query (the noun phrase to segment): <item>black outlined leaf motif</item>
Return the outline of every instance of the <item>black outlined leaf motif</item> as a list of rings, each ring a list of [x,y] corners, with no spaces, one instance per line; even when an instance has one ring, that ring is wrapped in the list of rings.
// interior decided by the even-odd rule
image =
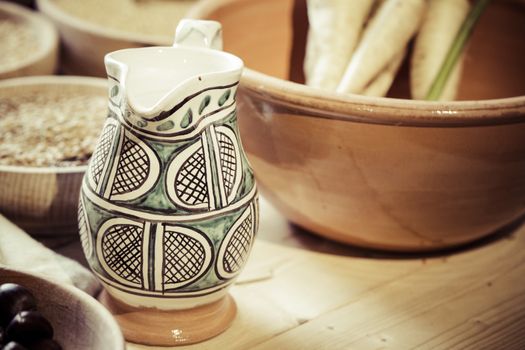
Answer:
[[[110,94],[111,97],[113,97],[117,96],[119,92],[119,88],[118,85],[114,85],[111,89]]]
[[[118,276],[124,280],[139,285],[142,283],[142,235],[143,231],[141,227],[133,225],[118,224],[109,227],[107,231],[103,233],[102,242],[102,246],[103,258],[108,267]]]
[[[150,170],[149,160],[147,155],[140,145],[128,139],[126,139],[123,145],[116,174],[111,193],[112,195],[117,194],[127,193],[137,189],[146,181]]]
[[[211,97],[208,95],[206,95],[201,102],[199,109],[199,114],[203,114],[202,113],[204,110],[209,104],[211,100]]]
[[[231,194],[235,180],[237,167],[237,160],[236,156],[235,147],[232,139],[222,132],[217,132],[217,138],[219,145],[219,153],[222,174],[227,197]]]
[[[98,142],[97,146],[92,156],[90,163],[89,169],[89,173],[95,185],[98,185],[101,176],[107,159],[110,152],[117,126],[109,123],[105,125]]]
[[[240,153],[239,141],[235,132],[231,127],[224,125],[215,127],[216,134],[217,150],[216,158],[218,159],[218,167],[220,170],[220,186],[223,203],[225,205],[232,203],[238,195],[239,187],[242,180],[242,161]]]
[[[93,249],[92,239],[91,234],[89,228],[87,219],[82,199],[80,199],[78,207],[78,218],[79,232],[81,243],[85,255],[88,259],[92,255]]]
[[[218,105],[222,107],[226,102],[229,98],[231,93],[231,90],[229,89],[227,90],[226,90],[224,94],[220,97],[218,101]]]
[[[188,109],[188,110],[183,117],[180,124],[181,128],[186,128],[192,123],[193,119],[193,113],[191,109]]]
[[[226,234],[220,246],[216,263],[216,271],[218,276],[223,279],[229,279],[234,277],[238,274],[245,263],[250,251],[254,235],[255,222],[257,213],[253,204],[246,208],[239,218],[235,222]]]
[[[206,176],[204,151],[201,145],[182,165],[177,175],[175,182],[175,186],[177,195],[180,200],[186,204],[191,205],[195,205],[208,202],[208,194]]]
[[[204,264],[205,256],[205,251],[201,243],[195,239],[182,233],[166,231],[164,235],[164,240],[163,245],[165,250],[164,255],[165,259],[164,268],[164,284],[175,284],[187,281],[195,277],[201,270]]]
[[[223,263],[223,269],[229,273],[237,273],[243,265],[247,258],[251,244],[253,219],[251,215],[242,221],[241,225],[236,230],[233,234],[225,253]]]
[[[175,123],[173,121],[169,120],[157,126],[156,129],[159,131],[166,131],[172,129],[175,125]]]

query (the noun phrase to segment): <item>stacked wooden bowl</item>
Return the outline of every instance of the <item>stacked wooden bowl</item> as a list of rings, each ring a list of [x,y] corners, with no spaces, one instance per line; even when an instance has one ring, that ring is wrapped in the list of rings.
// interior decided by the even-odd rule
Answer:
[[[50,21],[42,15],[35,12],[14,4],[3,2],[0,5],[0,53],[0,79],[23,76],[53,74],[57,68],[58,50],[58,35],[57,31]]]
[[[77,207],[81,181],[89,157],[92,151],[106,115],[106,80],[98,78],[49,76],[45,77],[27,77],[0,81],[0,123],[3,134],[3,140],[0,146],[0,212],[30,233],[53,234],[77,233]]]
[[[112,51],[121,49],[157,45],[170,45],[173,41],[175,29],[178,22],[194,4],[196,0],[154,1],[114,0],[110,1],[90,0],[80,2],[65,0],[37,0],[38,8],[55,23],[60,33],[62,44],[62,69],[66,74],[88,75],[105,77],[104,55]]]

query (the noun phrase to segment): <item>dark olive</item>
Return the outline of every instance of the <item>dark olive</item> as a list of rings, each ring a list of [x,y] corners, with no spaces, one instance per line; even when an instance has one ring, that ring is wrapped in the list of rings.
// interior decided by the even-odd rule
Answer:
[[[62,347],[55,341],[51,339],[42,339],[40,340],[32,343],[28,345],[28,349],[31,350],[62,350]]]
[[[0,345],[1,347],[4,343],[5,345],[6,339],[7,341],[5,331],[3,327],[0,327]]]
[[[36,300],[29,290],[17,284],[11,283],[6,283],[1,285],[0,286],[0,326],[5,326],[13,319],[15,315],[22,311],[31,310],[36,310]]]
[[[22,311],[15,316],[6,329],[7,339],[16,341],[24,345],[34,342],[41,339],[53,338],[53,328],[47,319],[38,311]]]
[[[2,348],[2,350],[28,350],[27,348],[18,343],[14,341],[11,341]]]

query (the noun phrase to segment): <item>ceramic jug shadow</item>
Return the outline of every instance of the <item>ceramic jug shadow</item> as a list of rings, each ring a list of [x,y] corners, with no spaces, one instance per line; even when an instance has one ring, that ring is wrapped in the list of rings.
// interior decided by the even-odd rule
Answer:
[[[109,114],[84,179],[79,207],[79,227],[85,254],[92,269],[104,285],[111,298],[127,307],[171,311],[192,309],[223,300],[230,286],[245,264],[257,229],[258,217],[257,191],[253,174],[242,147],[238,131],[235,98],[243,64],[239,58],[211,47],[220,47],[220,26],[215,22],[185,21],[178,28],[176,43],[173,47],[156,47],[121,50],[108,54],[105,60],[109,81]],[[145,343],[166,344],[160,341],[152,340]]]

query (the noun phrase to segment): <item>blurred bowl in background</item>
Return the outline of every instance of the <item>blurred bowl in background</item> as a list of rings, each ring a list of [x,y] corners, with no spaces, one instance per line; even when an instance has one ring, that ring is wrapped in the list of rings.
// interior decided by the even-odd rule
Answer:
[[[68,0],[37,0],[37,7],[55,23],[60,33],[62,44],[61,68],[65,74],[97,76],[105,77],[104,57],[107,53],[121,49],[141,47],[154,45],[169,46],[173,43],[175,29],[178,22],[193,5],[195,0],[146,1],[124,0],[113,0],[109,1],[93,0],[74,1]]]
[[[68,160],[58,165],[46,165],[46,157],[50,157],[49,149],[36,143],[34,147],[35,154],[31,154],[30,145],[25,145],[26,149],[18,151],[9,149],[12,136],[16,138],[22,130],[11,130],[9,125],[5,125],[1,119],[18,115],[21,121],[24,117],[39,115],[43,116],[64,113],[63,125],[47,125],[41,120],[33,120],[30,125],[26,124],[28,130],[41,128],[42,137],[48,137],[43,129],[46,128],[50,133],[59,135],[67,124],[69,132],[74,131],[75,135],[67,137],[81,145],[85,158],[86,147],[94,148],[96,139],[106,117],[107,83],[105,79],[81,77],[42,76],[11,79],[0,81],[0,123],[2,127],[3,138],[0,150],[0,212],[16,224],[32,234],[56,234],[77,232],[77,213],[78,199],[82,178],[87,166],[87,159],[77,161]],[[68,120],[73,116],[90,114],[93,120]],[[81,128],[90,128],[89,133],[95,140],[91,143],[86,136],[87,130]],[[44,140],[49,146],[55,142],[51,140]],[[70,150],[63,150],[65,154],[71,154]],[[68,135],[60,135],[63,140]],[[63,144],[58,144],[59,151]],[[71,99],[68,103],[64,98]]]
[[[463,101],[441,103],[392,98],[374,98],[355,95],[339,95],[300,85],[306,26],[306,16],[294,12],[294,0],[223,0],[201,2],[190,15],[194,17],[218,20],[223,26],[225,50],[242,57],[246,66],[238,93],[240,126],[243,143],[263,194],[292,222],[313,232],[338,241],[363,246],[390,250],[411,251],[433,250],[462,244],[478,239],[525,215],[525,71],[522,64],[525,53],[525,6],[515,2],[493,2],[478,24],[468,49],[459,96]],[[406,71],[390,91],[390,96],[408,96]]]
[[[0,266],[0,284],[7,283],[16,283],[30,290],[37,300],[37,308],[52,324],[54,331],[54,338],[64,349],[87,350],[95,349],[102,350],[125,350],[125,343],[120,329],[112,315],[103,306],[90,296],[74,287],[61,285],[28,273],[8,269]]]
[[[1,1],[0,6],[0,79],[34,75],[46,75],[53,74],[57,68],[58,54],[58,32],[50,21],[42,15],[18,5]]]

